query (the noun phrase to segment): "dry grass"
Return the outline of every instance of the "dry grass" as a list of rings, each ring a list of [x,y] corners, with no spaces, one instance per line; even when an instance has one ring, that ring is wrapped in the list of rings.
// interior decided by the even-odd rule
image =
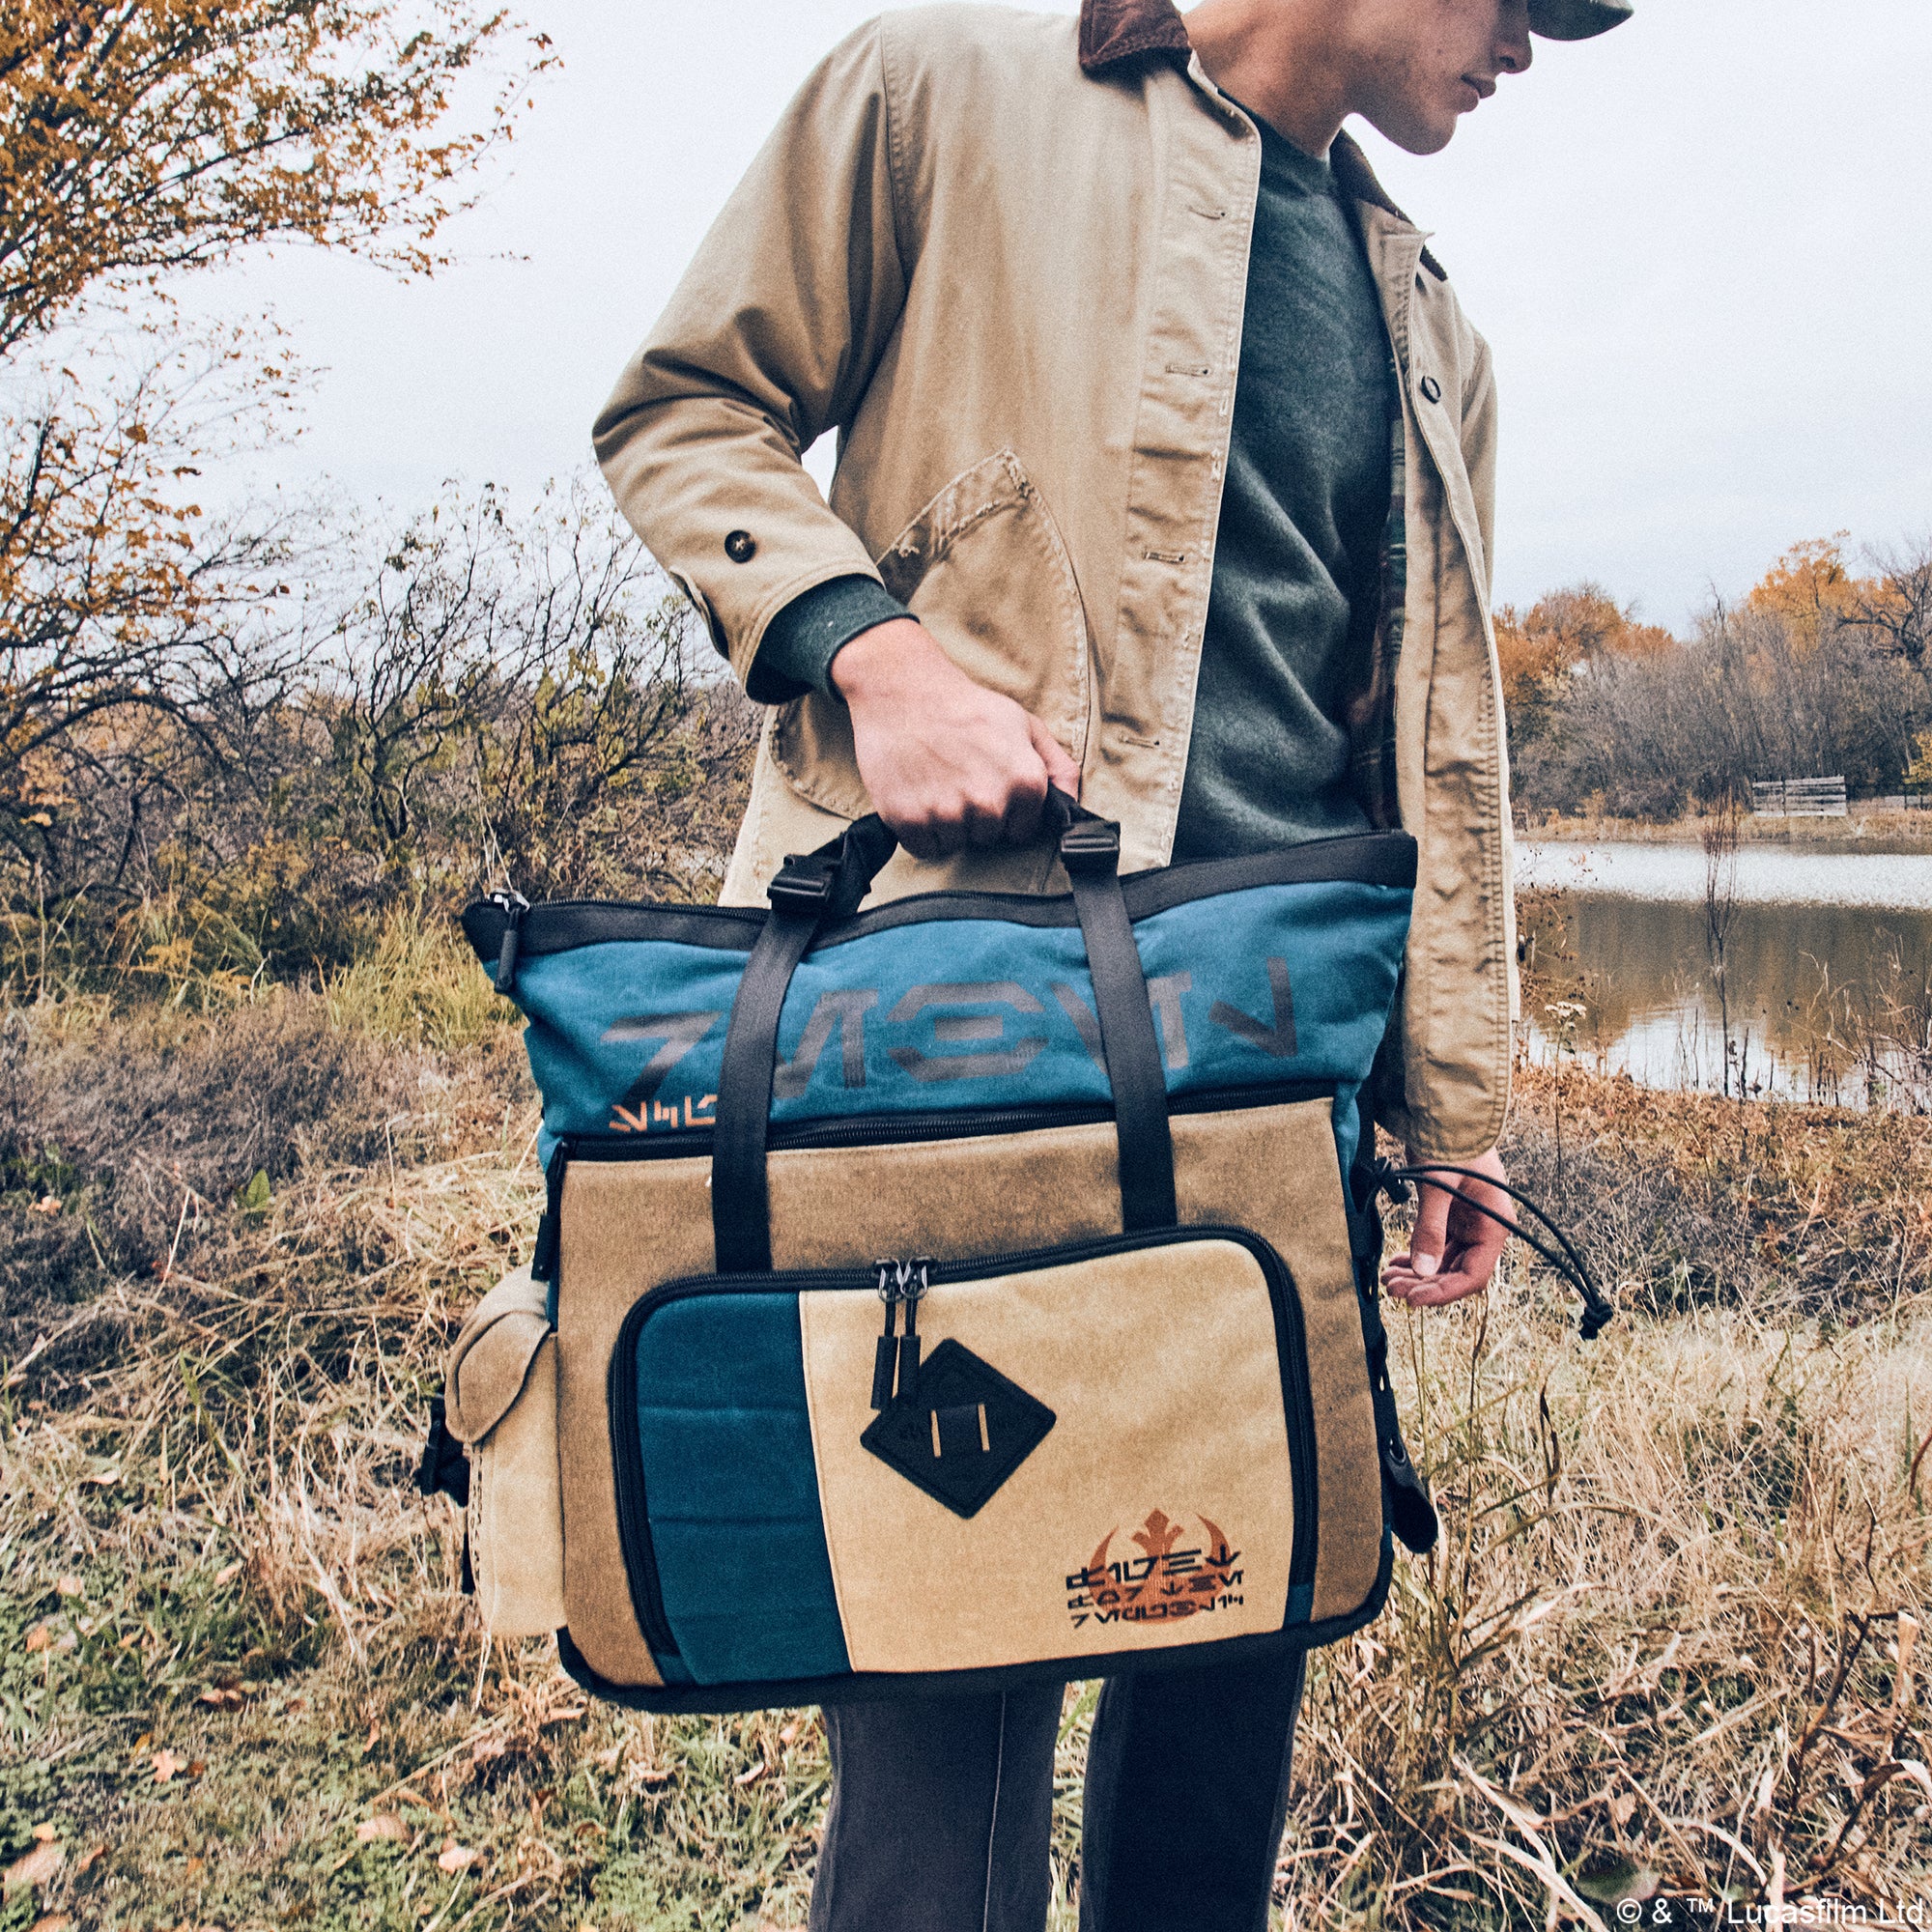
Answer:
[[[334,1011],[342,1078],[285,1082],[263,1126],[286,1151],[269,1201],[253,1211],[211,1179],[174,1250],[71,1305],[51,1297],[19,1314],[0,1408],[0,1861],[33,1857],[40,1827],[61,1862],[0,1906],[0,1932],[53,1912],[117,1927],[682,1928],[801,1925],[827,1771],[810,1715],[647,1721],[584,1704],[543,1644],[487,1649],[457,1592],[450,1516],[408,1485],[425,1402],[458,1314],[526,1241],[537,1205],[530,1095],[494,1021],[436,1034],[403,966]],[[1445,1541],[1429,1562],[1400,1561],[1390,1615],[1317,1662],[1279,1889],[1286,1922],[1309,1928],[1606,1924],[1616,1886],[1896,1899],[1932,1864],[1924,1738],[1908,1648],[1928,1598],[1932,1333],[1923,1297],[1932,1122],[1643,1095],[1624,1083],[1528,1075],[1516,1127],[1516,1159],[1579,1223],[1628,1316],[1587,1350],[1554,1284],[1518,1263],[1486,1310],[1397,1321],[1411,1438],[1444,1502]],[[160,1079],[146,1057],[215,1052],[234,1012],[158,1043],[128,1021],[27,1015],[14,1077],[37,1106],[100,1079]],[[1093,1699],[1075,1689],[1060,1765],[1058,1923],[1071,1927],[1080,1755]],[[71,1200],[101,1199],[102,1174],[70,1158]],[[415,1042],[362,1058],[375,1034]]]
[[[1634,1273],[1617,1282],[1628,1319],[1584,1349],[1554,1284],[1517,1265],[1485,1309],[1401,1322],[1408,1415],[1445,1516],[1445,1541],[1427,1562],[1401,1565],[1390,1617],[1328,1658],[1312,1695],[1288,1856],[1295,1923],[1446,1924],[1460,1891],[1476,1923],[1541,1922],[1549,1912],[1603,1913],[1619,1886],[1714,1898],[1827,1891],[1868,1905],[1918,1897],[1932,1858],[1932,1789],[1910,1654],[1931,1592],[1932,1313],[1881,1270],[1853,1310],[1842,1269],[1830,1275],[1833,1321],[1789,1312],[1809,1297],[1796,1283],[1774,1314],[1755,1306],[1748,1286],[1689,1305]],[[1574,1142],[1624,1184],[1673,1161],[1694,1179],[1735,1127],[1736,1104],[1671,1099],[1614,1128],[1634,1109],[1616,1083],[1566,1078]],[[1876,1213],[1865,1163],[1877,1123],[1855,1117],[1810,1122],[1766,1163],[1777,1182]],[[1516,1126],[1519,1143],[1547,1136],[1558,1082],[1531,1079]],[[1882,1138],[1917,1173],[1932,1145],[1923,1123],[1895,1122]],[[1890,1204],[1918,1225],[1912,1277],[1923,1265],[1922,1198]]]
[[[1746,814],[1741,821],[1741,836],[1745,843],[1770,842],[1801,845],[1854,839],[1872,841],[1874,848],[1895,846],[1906,849],[1932,846],[1932,811],[1885,810],[1869,803],[1854,803],[1845,817],[1812,818]],[[1668,820],[1624,817],[1593,811],[1529,813],[1519,821],[1519,836],[1531,838],[1648,843],[1697,844],[1712,818],[1694,813]]]

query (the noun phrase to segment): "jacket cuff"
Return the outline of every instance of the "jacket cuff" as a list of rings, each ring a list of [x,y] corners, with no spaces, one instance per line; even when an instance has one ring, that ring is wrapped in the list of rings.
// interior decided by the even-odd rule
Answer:
[[[812,691],[836,696],[830,681],[830,666],[838,651],[855,637],[878,624],[913,614],[874,578],[851,574],[820,583],[786,604],[770,621],[746,677],[747,696],[760,703],[780,703]]]

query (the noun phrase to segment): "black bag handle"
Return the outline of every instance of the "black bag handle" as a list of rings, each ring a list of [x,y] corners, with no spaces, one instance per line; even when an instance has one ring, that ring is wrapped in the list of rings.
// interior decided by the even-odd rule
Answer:
[[[898,841],[875,813],[858,821],[812,854],[789,857],[767,890],[772,910],[747,962],[727,1029],[715,1119],[711,1194],[716,1267],[720,1273],[763,1273],[771,1269],[766,1148],[780,1020],[793,973],[823,923],[853,915]],[[1123,1228],[1130,1233],[1178,1223],[1166,1086],[1145,977],[1119,880],[1120,827],[1087,810],[1060,789],[1050,787],[1042,818],[1068,873],[1094,990],[1100,1045],[1115,1101]]]

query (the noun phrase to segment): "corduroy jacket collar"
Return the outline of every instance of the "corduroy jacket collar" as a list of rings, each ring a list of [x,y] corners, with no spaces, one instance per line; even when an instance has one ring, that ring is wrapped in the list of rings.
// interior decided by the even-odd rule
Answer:
[[[1099,72],[1131,57],[1152,51],[1177,53],[1184,62],[1191,48],[1185,25],[1171,0],[1085,0],[1080,19],[1079,55],[1082,68],[1090,73]]]
[[[1134,57],[1150,53],[1173,54],[1184,64],[1192,48],[1183,19],[1170,0],[1084,0],[1080,20],[1079,56],[1082,70],[1098,75]],[[1342,190],[1357,200],[1378,207],[1410,227],[1409,219],[1381,187],[1359,145],[1345,131],[1337,134],[1329,157]],[[1422,264],[1439,279],[1445,278],[1440,266],[1425,248]]]

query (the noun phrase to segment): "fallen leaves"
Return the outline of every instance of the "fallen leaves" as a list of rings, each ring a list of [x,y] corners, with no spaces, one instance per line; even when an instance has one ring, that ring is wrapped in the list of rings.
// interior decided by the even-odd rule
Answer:
[[[477,1861],[479,1855],[474,1848],[462,1845],[452,1838],[446,1841],[436,1861],[439,1867],[446,1874],[453,1874],[467,1870]]]
[[[197,1701],[215,1709],[238,1708],[246,1701],[245,1691],[230,1687],[215,1687],[202,1692]]]
[[[207,1768],[204,1760],[185,1761],[169,1748],[164,1747],[150,1757],[155,1784],[166,1785],[180,1776],[184,1776],[189,1779],[199,1778]]]
[[[50,1649],[62,1655],[77,1648],[78,1638],[73,1631],[60,1632],[52,1619],[43,1619],[30,1628],[25,1635],[23,1646],[25,1654],[32,1655]]]
[[[57,1579],[54,1587],[59,1596],[70,1599],[78,1598],[84,1594],[84,1589],[80,1580],[71,1576],[62,1576]]]
[[[396,1842],[407,1846],[412,1842],[412,1836],[406,1822],[396,1813],[387,1812],[377,1814],[360,1822],[356,1828],[356,1838],[361,1843],[384,1842]]]
[[[33,1921],[28,1932],[68,1932],[74,1922],[69,1915],[57,1912],[44,1915]]]
[[[10,1865],[0,1879],[0,1889],[9,1894],[24,1889],[37,1889],[45,1885],[58,1873],[66,1860],[66,1848],[58,1842],[50,1839],[41,1841]]]

